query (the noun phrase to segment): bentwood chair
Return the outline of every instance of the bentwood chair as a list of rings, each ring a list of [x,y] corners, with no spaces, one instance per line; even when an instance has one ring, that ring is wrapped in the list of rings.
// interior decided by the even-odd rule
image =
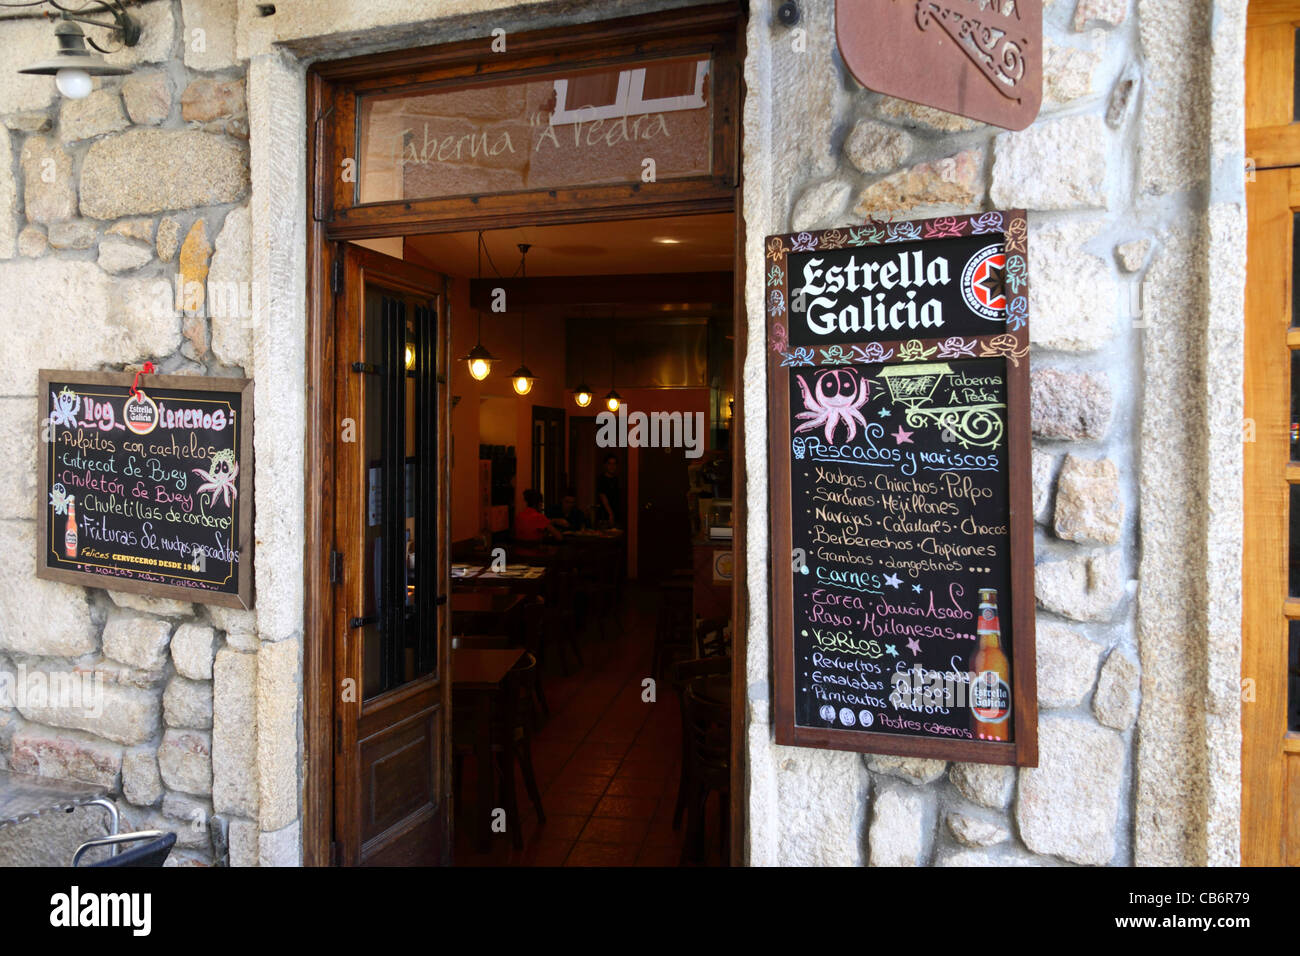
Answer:
[[[728,831],[727,821],[730,783],[730,706],[728,701],[705,692],[705,678],[686,682],[683,695],[685,794],[678,799],[687,813],[687,825],[682,847],[681,863],[686,863],[693,857],[698,863],[704,860],[705,818],[709,794],[719,793],[719,843],[725,849]]]
[[[695,628],[695,651],[698,658],[729,656],[731,652],[730,623],[730,618],[712,618],[697,621]]]
[[[709,657],[679,661],[673,671],[674,680],[673,685],[678,698],[681,716],[682,750],[678,794],[673,819],[673,830],[679,829],[692,792],[692,764],[690,758],[691,744],[686,690],[692,683],[729,677],[731,668],[731,657]]]
[[[675,659],[690,657],[694,643],[692,619],[693,607],[693,581],[671,575],[661,582],[659,588],[659,605],[651,670],[652,676],[659,680],[664,674],[672,675],[672,664]]]

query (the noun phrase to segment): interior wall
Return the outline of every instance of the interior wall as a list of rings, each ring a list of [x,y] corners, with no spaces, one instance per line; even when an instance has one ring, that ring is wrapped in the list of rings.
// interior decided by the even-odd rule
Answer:
[[[706,388],[687,389],[618,389],[630,413],[637,411],[648,413],[681,411],[684,415],[702,411],[704,418],[703,449],[708,450],[708,417],[710,390]],[[640,509],[638,501],[639,448],[628,447],[627,474],[622,476],[627,488],[628,497],[627,560],[628,576],[634,578],[638,576],[637,559],[639,540],[639,521]],[[603,395],[604,391],[597,389],[597,395]]]
[[[450,415],[454,450],[451,474],[452,517],[451,540],[458,541],[480,534],[478,467],[480,443],[514,444],[516,453],[515,511],[523,506],[522,495],[531,482],[531,414],[534,405],[567,408],[571,399],[564,387],[563,317],[535,313],[528,316],[524,359],[537,378],[528,396],[517,396],[508,374],[520,365],[520,318],[515,314],[483,313],[481,329],[482,343],[496,360],[488,377],[480,383],[470,375],[464,357],[479,339],[478,317],[469,304],[469,277],[452,275],[448,280],[451,321],[450,365],[452,394],[456,402]],[[495,398],[514,403],[513,431],[508,441],[482,436],[480,417],[483,398]],[[439,264],[412,253],[411,260],[436,271]]]
[[[494,395],[482,395],[479,401],[479,444],[500,445],[515,445],[517,440],[517,410],[514,398]]]

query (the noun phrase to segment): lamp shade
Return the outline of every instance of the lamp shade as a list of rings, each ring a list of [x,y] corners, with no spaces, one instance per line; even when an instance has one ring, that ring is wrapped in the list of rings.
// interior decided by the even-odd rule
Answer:
[[[621,404],[621,396],[616,390],[612,389],[605,398],[606,408],[611,412],[616,412],[619,408]]]
[[[470,374],[475,380],[482,381],[489,375],[494,357],[480,344],[470,350],[466,358]]]
[[[79,25],[63,19],[54,29],[59,48],[55,56],[17,71],[24,74],[47,75],[57,75],[64,71],[80,71],[89,76],[108,76],[129,74],[131,69],[108,64],[101,56],[90,52],[87,48],[85,34]]]
[[[574,399],[578,407],[585,408],[589,406],[593,398],[593,393],[591,388],[584,383],[579,385],[574,391]]]
[[[516,393],[520,395],[526,395],[530,392],[533,385],[534,379],[533,373],[526,366],[522,365],[511,374],[512,385]]]

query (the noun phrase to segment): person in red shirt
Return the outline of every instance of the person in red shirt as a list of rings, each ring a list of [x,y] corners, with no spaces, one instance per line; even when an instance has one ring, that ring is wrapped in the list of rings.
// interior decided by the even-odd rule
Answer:
[[[534,489],[527,489],[523,495],[526,506],[516,515],[514,537],[517,542],[534,543],[540,542],[548,535],[562,541],[563,534],[550,519],[546,517],[542,511],[542,496]]]

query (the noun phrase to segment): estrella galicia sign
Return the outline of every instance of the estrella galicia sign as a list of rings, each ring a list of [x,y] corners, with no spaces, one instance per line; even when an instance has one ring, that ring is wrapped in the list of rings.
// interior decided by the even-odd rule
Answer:
[[[793,253],[789,256],[790,280],[789,343],[800,346],[997,334],[1005,329],[1007,301],[1004,238],[999,232],[966,237]]]

